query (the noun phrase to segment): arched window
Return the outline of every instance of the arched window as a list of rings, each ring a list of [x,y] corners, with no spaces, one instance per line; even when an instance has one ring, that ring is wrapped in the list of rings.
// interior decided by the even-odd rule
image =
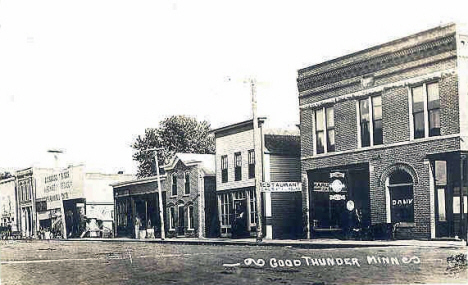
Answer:
[[[407,222],[411,223],[414,222],[414,205],[413,184],[413,180],[410,174],[403,170],[399,169],[391,173],[389,177],[388,184],[390,199],[391,223]]]

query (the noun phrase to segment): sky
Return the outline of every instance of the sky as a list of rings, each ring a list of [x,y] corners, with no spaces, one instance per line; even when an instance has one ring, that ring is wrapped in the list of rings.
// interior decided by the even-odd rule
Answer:
[[[89,171],[112,173],[136,173],[137,165],[132,159],[133,150],[130,146],[137,136],[144,134],[145,128],[156,127],[161,120],[170,115],[186,115],[209,121],[213,129],[251,118],[251,96],[247,80],[254,77],[257,82],[258,113],[268,118],[268,127],[292,129],[299,123],[298,94],[296,80],[299,69],[451,22],[467,22],[468,1],[293,1],[151,0],[99,0],[61,1],[43,0],[0,0],[0,169],[11,170],[34,166],[43,167],[53,166],[54,160],[48,149],[61,149],[60,165],[84,163]]]

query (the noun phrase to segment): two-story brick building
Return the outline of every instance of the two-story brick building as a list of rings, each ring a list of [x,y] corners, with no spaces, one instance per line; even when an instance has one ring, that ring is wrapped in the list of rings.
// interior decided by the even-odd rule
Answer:
[[[217,220],[218,215],[216,199],[215,172],[215,155],[211,154],[176,153],[170,162],[164,168],[168,178],[165,184],[167,196],[165,204],[167,219],[167,228],[168,236],[189,237],[215,237],[219,236],[219,232]]]
[[[216,186],[217,192],[220,230],[223,237],[256,236],[257,214],[256,196],[255,157],[253,131],[253,120],[248,120],[213,130],[215,136],[216,152]],[[275,131],[264,129],[265,118],[259,118],[259,130],[261,138],[261,177],[256,178],[261,180],[263,186],[261,198],[264,228],[262,230],[266,238],[289,238],[296,237],[301,230],[301,214],[300,155],[300,140],[297,132]]]
[[[451,24],[442,26],[299,70],[297,79],[299,94],[304,218],[307,237],[317,235],[324,231],[339,231],[347,226],[347,208],[358,208],[362,214],[363,225],[390,224],[397,225],[396,237],[425,239],[444,237],[465,236],[466,232],[462,225],[466,221],[468,126],[468,34],[460,25]]]

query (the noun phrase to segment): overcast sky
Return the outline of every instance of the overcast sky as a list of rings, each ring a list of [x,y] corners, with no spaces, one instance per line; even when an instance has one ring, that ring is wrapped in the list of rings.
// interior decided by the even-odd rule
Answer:
[[[257,78],[259,114],[267,117],[271,128],[292,128],[299,120],[296,78],[298,69],[447,23],[455,21],[467,22],[467,1],[240,1],[114,0],[46,1],[0,0],[0,168],[25,168],[31,166],[51,166],[53,159],[46,151],[51,148],[65,149],[61,164],[85,163],[89,170],[113,173],[123,169],[127,173],[136,173],[130,145],[145,128],[158,126],[158,122],[167,116],[178,114],[195,116],[200,120],[208,120],[215,128],[251,117],[249,87],[243,81],[251,77]]]

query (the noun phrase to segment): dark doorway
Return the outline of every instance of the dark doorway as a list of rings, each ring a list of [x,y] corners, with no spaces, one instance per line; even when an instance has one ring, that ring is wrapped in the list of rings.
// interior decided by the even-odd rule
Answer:
[[[178,227],[177,234],[180,235],[184,235],[185,222],[184,217],[184,207],[183,205],[179,205],[178,210]]]

